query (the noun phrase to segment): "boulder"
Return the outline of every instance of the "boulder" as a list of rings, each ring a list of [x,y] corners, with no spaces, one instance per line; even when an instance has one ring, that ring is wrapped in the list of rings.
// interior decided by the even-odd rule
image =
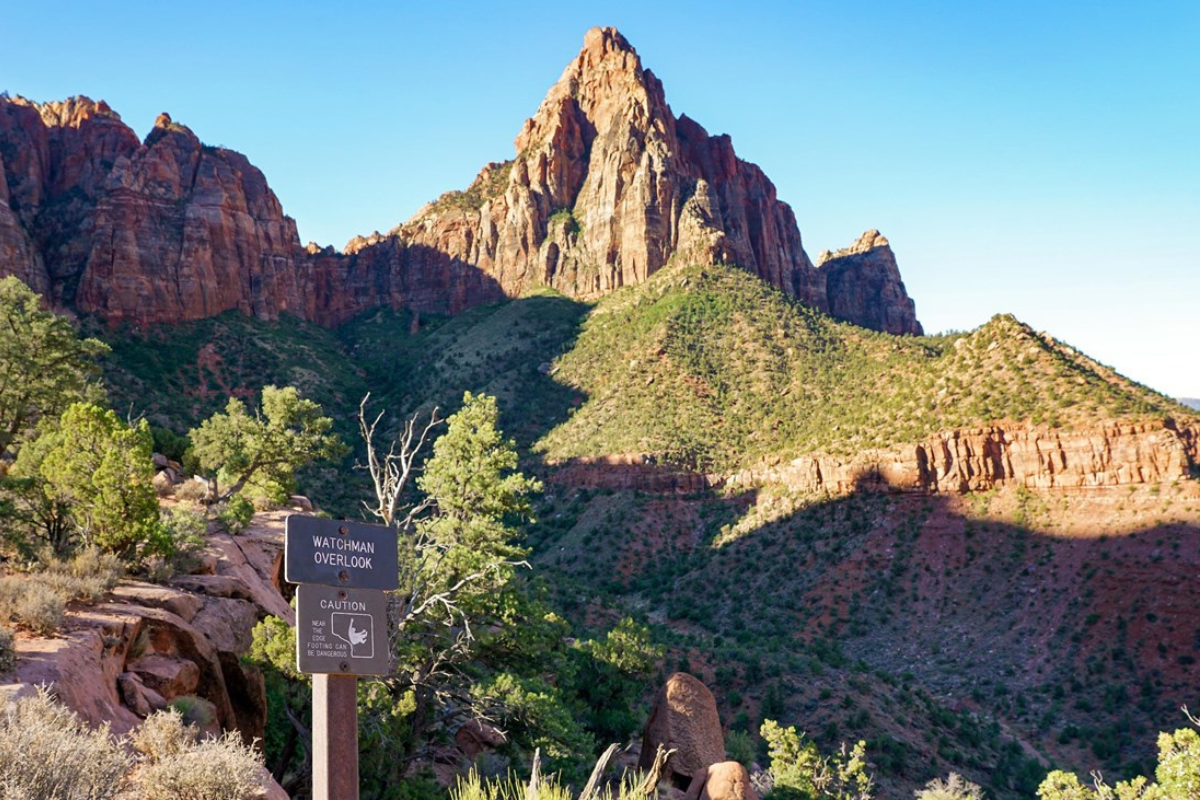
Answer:
[[[174,484],[168,470],[164,470],[156,473],[151,481],[156,493],[159,497],[168,497],[174,495]]]
[[[683,800],[759,800],[759,796],[752,784],[749,773],[743,765],[734,761],[724,761],[708,766],[695,774]]]
[[[657,694],[643,733],[639,768],[646,771],[653,765],[654,757],[659,745],[676,751],[669,761],[667,770],[673,784],[680,788],[689,787],[693,776],[708,766],[725,760],[725,744],[715,700],[710,690],[698,679],[685,673],[677,672],[671,676]]]
[[[136,659],[128,664],[129,671],[138,676],[144,685],[157,692],[169,701],[181,696],[195,694],[200,680],[200,669],[194,661],[157,654],[152,654]]]
[[[502,745],[506,740],[502,732],[490,725],[473,719],[461,726],[455,736],[455,741],[458,748],[468,759],[473,760],[482,753],[493,750]]]
[[[140,718],[145,718],[154,712],[166,708],[167,702],[162,695],[146,686],[140,676],[133,672],[125,672],[118,677],[117,684],[120,694],[126,706]]]

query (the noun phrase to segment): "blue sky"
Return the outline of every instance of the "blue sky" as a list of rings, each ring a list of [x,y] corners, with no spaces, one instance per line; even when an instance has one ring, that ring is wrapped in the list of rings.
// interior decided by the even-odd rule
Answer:
[[[1200,395],[1200,3],[763,3],[750,10],[706,3],[597,3],[520,3],[391,4],[278,2],[189,4],[61,2],[7,4],[0,87],[42,101],[80,93],[107,100],[141,136],[164,109],[206,141],[240,150],[263,170],[305,239],[341,246],[352,234],[389,229],[445,190],[465,187],[484,162],[512,157],[512,139],[594,25],[617,25],[663,82],[671,108],[732,139],[739,155],[762,166],[795,211],[809,255],[847,245],[865,229],[878,228],[890,239],[921,320],[929,332],[976,327],[996,312],[1010,312],[1136,379],[1175,396]]]

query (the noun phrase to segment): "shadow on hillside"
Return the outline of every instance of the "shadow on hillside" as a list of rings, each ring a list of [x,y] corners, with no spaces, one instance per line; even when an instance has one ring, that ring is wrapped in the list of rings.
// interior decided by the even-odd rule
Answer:
[[[812,730],[825,721],[841,726],[842,738],[894,730],[895,709],[876,709],[879,727],[837,701],[847,689],[840,679],[816,678],[822,668],[877,675],[925,690],[951,710],[997,719],[1063,765],[1084,773],[1101,767],[1114,776],[1153,765],[1154,732],[1183,726],[1179,706],[1200,704],[1200,494],[1190,480],[1173,485],[1037,492],[1011,488],[963,496],[892,492],[880,473],[864,473],[854,491],[842,497],[794,496],[769,486],[730,497],[683,482],[678,471],[617,464],[601,486],[602,466],[565,466],[554,492],[586,496],[577,509],[561,498],[552,511],[575,522],[539,543],[538,561],[577,580],[579,593],[596,605],[634,604],[688,638],[691,663],[729,671],[717,691],[720,703],[775,685],[785,687],[786,717]],[[779,679],[759,676],[757,688],[737,664],[761,663]],[[928,766],[914,763],[908,777],[925,780]],[[941,771],[971,765],[943,756]],[[813,685],[832,686],[834,694],[817,697]],[[705,535],[688,538],[698,523]]]
[[[399,419],[437,404],[445,415],[459,408],[465,391],[496,395],[501,412],[501,428],[524,449],[570,416],[587,399],[584,393],[553,380],[554,360],[571,348],[589,306],[558,295],[543,294],[472,307],[452,316],[411,311],[372,310],[338,331],[353,358],[362,365],[377,398]]]

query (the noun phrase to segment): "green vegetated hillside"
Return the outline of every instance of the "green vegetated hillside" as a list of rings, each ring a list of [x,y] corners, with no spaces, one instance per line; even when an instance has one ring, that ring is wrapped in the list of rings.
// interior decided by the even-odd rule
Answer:
[[[1191,686],[1200,631],[1176,613],[1199,560],[1200,504],[1190,486],[1136,490],[1124,511],[1060,506],[1061,497],[1008,491],[954,501],[866,494],[842,498],[792,496],[781,487],[687,495],[593,489],[555,482],[553,462],[635,453],[656,462],[722,472],[814,452],[841,454],[911,442],[940,430],[1002,420],[1087,428],[1101,420],[1186,416],[1188,410],[1006,315],[971,333],[902,338],[867,331],[798,305],[739,269],[670,267],[642,286],[621,290],[591,307],[547,292],[442,318],[379,310],[332,332],[292,320],[267,323],[236,316],[114,338],[108,374],[117,403],[181,431],[223,403],[225,393],[250,394],[264,383],[294,383],[323,404],[353,442],[354,415],[365,392],[396,421],[436,404],[451,413],[467,390],[497,395],[504,429],[524,452],[524,466],[550,479],[528,535],[536,568],[580,632],[630,615],[651,625],[669,649],[662,674],[681,668],[699,674],[713,686],[729,729],[754,733],[764,717],[800,725],[827,747],[863,737],[885,797],[911,796],[912,788],[953,769],[968,774],[999,798],[1029,796],[1049,765],[1132,773],[1150,763],[1154,731],[1179,727],[1175,708]],[[350,458],[333,479],[308,489],[334,513],[357,514]]]
[[[1072,349],[1004,314],[968,334],[902,338],[865,330],[796,304],[741,270],[708,267],[663,270],[646,284],[603,299],[584,323],[575,346],[560,359],[556,378],[588,398],[578,412],[539,442],[539,450],[552,459],[586,458],[621,453],[646,454],[670,463],[724,472],[766,457],[790,457],[813,452],[844,454],[916,440],[936,431],[1003,419],[1057,425],[1091,424],[1099,419],[1189,413],[1173,401],[1123,378]]]

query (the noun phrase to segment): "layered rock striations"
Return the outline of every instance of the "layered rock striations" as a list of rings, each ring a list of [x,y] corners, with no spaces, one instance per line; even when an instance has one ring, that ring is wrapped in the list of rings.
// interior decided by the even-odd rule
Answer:
[[[1158,420],[1146,422],[1111,422],[1091,428],[1071,430],[1019,423],[1006,423],[940,432],[913,444],[880,450],[866,450],[852,456],[806,455],[780,465],[742,470],[730,475],[700,473],[658,464],[650,456],[626,455],[559,463],[552,480],[574,486],[686,494],[722,486],[745,487],[782,484],[796,491],[840,494],[873,489],[934,493],[966,493],[1006,486],[1046,489],[1083,489],[1168,483],[1188,478],[1200,460],[1200,427]]]
[[[45,105],[0,95],[0,274],[16,274],[56,303],[118,323],[145,325],[200,319],[234,309],[268,319],[287,312],[329,326],[379,305],[448,314],[545,285],[584,300],[640,282],[672,261],[737,265],[799,300],[869,327],[900,334],[920,331],[886,241],[868,252],[816,268],[805,253],[794,215],[759,168],[738,158],[728,136],[711,136],[695,120],[672,114],[660,82],[616,29],[596,27],[516,139],[514,160],[487,165],[467,191],[448,193],[387,235],[353,240],[344,251],[300,245],[294,224],[258,169],[237,152],[206,146],[187,128],[163,114],[142,143],[108,106],[82,97]]]

